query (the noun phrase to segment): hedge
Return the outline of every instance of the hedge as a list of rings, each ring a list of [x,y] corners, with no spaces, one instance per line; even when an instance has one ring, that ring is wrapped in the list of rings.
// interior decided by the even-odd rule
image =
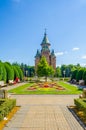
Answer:
[[[15,66],[16,70],[18,71],[18,76],[17,76],[20,80],[23,80],[23,73],[21,69],[19,66]],[[19,77],[18,76],[19,76]]]
[[[14,80],[14,72],[13,68],[10,63],[6,62],[5,61],[4,65],[6,69],[7,77],[7,82],[8,84],[9,80]]]
[[[5,83],[7,78],[6,75],[6,70],[4,65],[1,61],[0,63],[0,81],[4,80]]]
[[[80,99],[82,98],[77,98],[79,99],[74,99],[74,103],[78,109],[83,111],[86,116],[86,98]]]
[[[14,74],[14,80],[17,78],[21,79],[20,78],[20,76],[18,71],[16,67],[17,66],[13,66]]]
[[[0,121],[4,119],[4,116],[5,118],[8,114],[13,108],[14,107],[16,106],[16,99],[0,99]]]

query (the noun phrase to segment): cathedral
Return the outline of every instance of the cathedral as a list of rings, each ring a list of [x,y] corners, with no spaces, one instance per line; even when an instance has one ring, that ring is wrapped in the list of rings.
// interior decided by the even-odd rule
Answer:
[[[37,68],[37,66],[42,56],[45,56],[47,61],[49,65],[53,67],[54,71],[56,68],[56,57],[54,53],[54,50],[50,51],[50,45],[51,45],[49,41],[45,30],[43,41],[42,39],[41,47],[41,51],[37,50],[37,52],[35,58],[35,68]]]

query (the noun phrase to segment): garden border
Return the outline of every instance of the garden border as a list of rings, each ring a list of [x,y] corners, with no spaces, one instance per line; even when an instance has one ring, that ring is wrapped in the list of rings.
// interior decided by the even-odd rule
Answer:
[[[86,130],[86,124],[85,126],[84,122],[82,122],[82,121],[77,115],[72,108],[69,107],[71,106],[67,106],[68,109],[76,119],[79,123],[84,129],[85,130]]]

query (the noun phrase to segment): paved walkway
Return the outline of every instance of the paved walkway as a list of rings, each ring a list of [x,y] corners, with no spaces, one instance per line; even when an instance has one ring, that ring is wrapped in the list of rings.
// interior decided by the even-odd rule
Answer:
[[[22,83],[18,83],[13,85],[9,85],[5,87],[0,88],[2,89],[9,90],[13,88],[15,88],[24,84],[26,84],[26,82],[20,82]]]
[[[75,95],[12,95],[12,98],[16,98],[17,100],[17,105],[21,105],[21,107],[20,109],[9,122],[3,130],[83,130],[83,129],[71,113],[67,108],[68,105],[73,105],[73,99],[79,96]]]

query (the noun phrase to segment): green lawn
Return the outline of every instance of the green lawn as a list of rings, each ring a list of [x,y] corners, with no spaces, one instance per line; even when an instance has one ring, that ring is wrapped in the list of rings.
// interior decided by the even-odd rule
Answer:
[[[83,92],[80,90],[78,90],[78,88],[72,85],[66,83],[62,81],[59,81],[58,84],[59,85],[63,87],[64,88],[66,89],[64,90],[56,90],[53,88],[44,88],[46,89],[41,88],[36,90],[30,91],[26,89],[28,88],[32,85],[36,83],[29,83],[18,87],[10,90],[8,91],[9,93],[18,94],[80,94]]]

